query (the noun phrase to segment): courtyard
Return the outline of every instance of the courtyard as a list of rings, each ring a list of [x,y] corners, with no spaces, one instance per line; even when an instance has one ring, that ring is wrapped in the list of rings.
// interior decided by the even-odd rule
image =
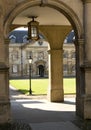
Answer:
[[[31,80],[31,84],[32,94],[35,95],[46,95],[47,94],[49,81],[47,77],[46,79],[42,78],[43,79],[39,78],[41,79],[17,79],[10,80],[10,85],[14,87],[18,90],[22,92],[24,94],[29,95],[30,81]],[[72,94],[72,95],[76,94],[76,80],[77,79],[73,78],[68,77],[70,78],[65,78],[63,79],[64,93],[64,94],[68,95],[66,94]]]
[[[80,130],[80,128],[77,116],[75,114],[75,96],[69,96],[65,97],[64,102],[65,103],[59,103],[53,102],[55,103],[48,102],[46,96],[26,96],[13,88],[14,87],[10,87],[10,93],[11,107],[12,121],[14,122],[18,122],[27,124],[27,123],[31,126],[32,130],[52,130],[61,130],[59,129],[66,130]]]

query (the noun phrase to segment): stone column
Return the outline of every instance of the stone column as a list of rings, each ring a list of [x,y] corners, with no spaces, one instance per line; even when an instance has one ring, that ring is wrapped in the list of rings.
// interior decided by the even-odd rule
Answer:
[[[4,40],[4,31],[3,24],[4,20],[3,13],[3,8],[0,8],[0,123],[6,123],[10,121],[11,120],[10,111],[10,107],[9,92],[9,71],[8,62],[8,58],[9,58],[7,54],[8,54],[8,49],[10,49],[6,46],[9,44],[5,45],[6,42],[7,44],[7,40]]]
[[[77,77],[76,75],[77,79],[76,77],[77,82],[77,86],[76,93],[78,99],[79,97],[80,96],[84,94],[84,90],[85,86],[84,87],[85,81],[84,80],[85,78],[83,66],[84,64],[84,54],[85,56],[84,52],[85,54],[84,47],[84,40],[82,39],[78,39],[78,44],[76,46],[76,53],[77,51],[76,56],[76,68],[77,66],[76,71]]]
[[[62,51],[63,46],[63,42],[68,33],[72,30],[72,27],[70,26],[62,26],[56,25],[56,26],[51,25],[47,25],[45,26],[40,26],[40,29],[46,37],[48,41],[50,46],[49,57],[50,61],[49,59],[49,83],[48,96],[48,100],[54,102],[52,101],[58,102],[60,101],[61,103],[64,99],[63,84],[63,49]]]
[[[64,99],[63,83],[63,61],[62,63],[63,59],[63,50],[61,49],[55,50],[57,49],[52,49],[54,50],[50,50],[49,53],[49,60],[50,66],[49,64],[50,68],[49,76],[50,80],[49,78],[50,83],[49,83],[48,98],[51,102],[52,101],[60,102],[61,100],[61,103]]]
[[[78,39],[78,42],[76,46],[76,111],[77,115],[82,116],[80,117],[84,117],[84,97],[83,99],[85,91],[85,89],[84,91],[85,87],[85,73],[83,68],[84,62],[84,39]]]
[[[85,91],[83,99],[84,97],[84,119],[91,119],[91,0],[83,0],[84,10],[84,26],[85,30],[84,28],[85,36],[85,62],[83,66],[83,67],[85,74]]]
[[[84,39],[78,39],[79,49],[79,62],[80,66],[84,64],[84,56],[85,58],[84,54],[85,56],[84,51]]]
[[[3,62],[0,62],[0,123],[3,123],[10,122],[11,118],[10,110],[10,106],[9,91],[9,68],[7,64],[8,64],[8,63],[6,59],[8,59],[8,57],[7,53],[9,48],[5,47],[8,45],[4,46],[5,45],[1,46],[5,48],[3,48],[4,50],[3,54],[4,52],[6,55],[6,57],[4,57],[5,59],[5,62],[1,61]],[[6,43],[9,41],[5,40],[5,44]],[[0,50],[1,52],[1,47]]]
[[[86,53],[85,56],[86,54],[85,58],[87,59],[84,59],[88,62],[91,62],[91,16],[90,18],[91,14],[91,0],[83,0],[84,2],[84,25],[85,39],[85,50]]]
[[[8,71],[8,67],[2,62],[0,62],[0,123],[4,123],[9,122],[11,117],[10,116],[10,107],[9,92],[9,84]]]

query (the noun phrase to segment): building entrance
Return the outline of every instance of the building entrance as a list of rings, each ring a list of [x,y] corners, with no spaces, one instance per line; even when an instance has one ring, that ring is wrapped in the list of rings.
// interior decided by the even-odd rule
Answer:
[[[39,71],[39,75],[40,77],[44,77],[44,66],[43,65],[39,65],[38,67]]]

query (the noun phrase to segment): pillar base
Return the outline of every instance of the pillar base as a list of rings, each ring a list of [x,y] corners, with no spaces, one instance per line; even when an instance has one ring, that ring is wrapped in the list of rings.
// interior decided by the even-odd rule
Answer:
[[[63,102],[64,101],[64,97],[63,90],[61,89],[53,89],[49,91],[48,94],[48,100],[52,102]]]
[[[76,114],[82,118],[85,119],[91,119],[91,95],[82,95],[84,96],[77,97],[76,106]]]
[[[8,101],[0,101],[0,124],[3,123],[7,123],[11,121],[10,107],[10,102]]]
[[[86,95],[84,98],[84,119],[91,119],[91,95]]]
[[[77,95],[76,98],[76,115],[82,118],[84,118],[84,94],[83,96],[79,95]]]

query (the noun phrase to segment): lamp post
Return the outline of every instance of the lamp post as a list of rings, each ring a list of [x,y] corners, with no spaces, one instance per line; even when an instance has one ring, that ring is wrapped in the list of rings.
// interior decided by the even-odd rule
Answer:
[[[31,83],[31,69],[32,57],[30,55],[29,60],[29,83],[30,87],[29,92],[30,96],[32,94]]]

